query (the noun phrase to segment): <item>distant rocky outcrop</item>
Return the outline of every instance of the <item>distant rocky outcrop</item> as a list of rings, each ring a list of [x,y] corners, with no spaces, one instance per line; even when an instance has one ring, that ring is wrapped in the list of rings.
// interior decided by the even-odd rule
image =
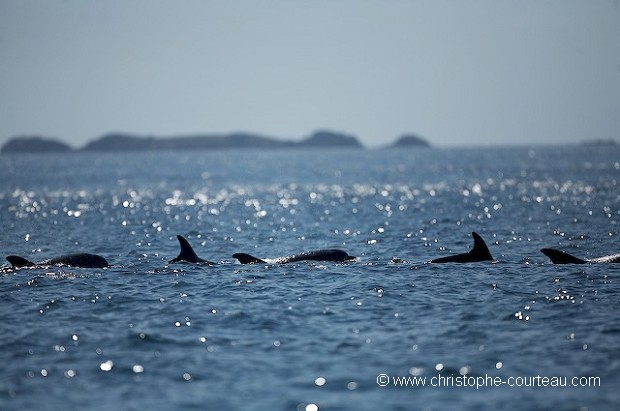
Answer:
[[[123,151],[144,150],[151,149],[155,139],[151,137],[141,137],[120,133],[115,133],[111,134],[108,134],[86,144],[80,151],[114,151],[116,150]]]
[[[48,153],[69,152],[73,149],[68,145],[57,140],[38,136],[25,136],[21,137],[16,137],[11,139],[0,148],[0,153],[11,153],[28,152],[37,153],[50,152]]]
[[[328,131],[320,131],[299,142],[278,139],[247,133],[234,133],[226,135],[205,135],[169,137],[165,138],[139,137],[117,133],[104,136],[86,145],[82,150],[89,151],[134,150],[195,149],[217,150],[222,149],[279,149],[283,148],[332,147],[363,147],[355,137]]]
[[[326,147],[353,148],[363,148],[362,144],[358,141],[356,137],[331,131],[322,130],[316,132],[310,136],[298,143],[298,146],[303,147],[315,147],[319,148]]]
[[[278,148],[293,145],[287,142],[251,134],[243,133],[237,133],[226,135],[204,135],[169,137],[164,138],[144,137],[140,137],[118,133],[114,133],[102,137],[87,144],[82,150],[85,151],[106,151],[129,150],[166,150],[173,149],[210,150],[227,149],[250,148]]]
[[[406,134],[398,138],[389,148],[429,148],[430,144],[426,140],[419,136],[414,134]]]
[[[164,137],[139,136],[122,133],[113,133],[105,135],[88,143],[78,151],[92,152],[103,151],[169,150],[173,149],[198,150],[249,149],[272,149],[295,148],[364,148],[356,137],[330,131],[319,131],[300,141],[284,140],[248,133],[234,133],[223,135],[203,135]],[[72,151],[71,147],[54,140],[39,138],[27,138],[19,137],[11,140],[2,148],[2,152],[27,152]]]

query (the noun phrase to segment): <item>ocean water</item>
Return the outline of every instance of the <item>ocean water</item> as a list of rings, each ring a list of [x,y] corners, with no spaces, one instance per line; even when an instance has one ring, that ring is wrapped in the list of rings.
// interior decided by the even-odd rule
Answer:
[[[567,147],[433,149],[429,150],[160,152],[0,156],[0,249],[2,257],[15,253],[37,262],[66,253],[89,252],[104,256],[113,266],[103,269],[56,267],[13,270],[5,261],[0,274],[0,410],[83,410],[386,410],[501,409],[611,410],[620,405],[620,264],[553,265],[538,250],[544,247],[560,248],[585,259],[620,252],[620,147]],[[353,263],[308,262],[280,265],[240,265],[230,256],[237,251],[267,258],[323,248],[340,248],[359,258]],[[496,261],[465,264],[427,264],[429,259],[470,250],[472,230],[481,233]],[[214,266],[167,263],[180,252],[175,235],[184,234],[200,257],[219,262]]]

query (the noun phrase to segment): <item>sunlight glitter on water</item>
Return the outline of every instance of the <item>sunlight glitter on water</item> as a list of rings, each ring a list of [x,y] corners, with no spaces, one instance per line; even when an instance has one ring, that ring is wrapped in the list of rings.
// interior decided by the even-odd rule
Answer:
[[[100,370],[104,372],[108,372],[112,370],[114,363],[113,365],[113,361],[109,360],[106,361],[100,364]]]
[[[50,177],[39,184],[15,175],[9,192],[1,192],[3,218],[11,226],[0,234],[12,252],[44,258],[78,249],[108,256],[118,264],[105,271],[82,269],[3,271],[5,324],[15,324],[16,335],[7,332],[2,338],[7,388],[0,399],[23,410],[44,403],[58,409],[70,403],[95,408],[97,393],[109,394],[110,407],[143,408],[174,407],[226,409],[262,408],[276,410],[318,408],[406,409],[412,405],[411,390],[380,390],[372,383],[378,369],[386,368],[411,376],[432,376],[439,372],[472,376],[494,371],[510,377],[519,372],[601,372],[612,385],[618,376],[611,348],[616,337],[616,268],[592,264],[577,268],[551,265],[539,252],[540,247],[577,248],[580,256],[600,255],[617,244],[618,199],[617,176],[601,173],[596,157],[588,169],[558,168],[557,160],[523,165],[523,151],[490,152],[484,162],[477,153],[411,153],[351,155],[351,162],[335,154],[330,157],[342,172],[336,179],[331,162],[296,154],[289,168],[278,165],[292,155],[255,153],[241,162],[231,154],[228,167],[201,153],[171,153],[157,157],[156,167],[145,174],[143,164],[151,157],[107,157],[109,180],[96,176],[72,189]],[[342,266],[330,263],[243,266],[230,259],[234,252],[248,252],[265,258],[328,247],[341,247],[361,257],[359,263]],[[514,408],[542,408],[616,404],[613,390],[605,387],[598,391],[528,392]],[[500,263],[440,266],[419,263],[433,257],[469,250],[471,231],[479,231]],[[510,403],[515,393],[502,390],[458,393],[459,409],[475,410],[482,404]],[[223,262],[211,267],[166,263],[179,253],[176,233],[186,236],[200,257]],[[455,408],[436,392],[417,390],[414,400],[431,408]],[[77,382],[92,389],[88,398],[69,385]],[[186,382],[182,396],[170,381]],[[125,366],[113,354],[120,353],[131,361]],[[136,328],[127,334],[128,321]],[[186,158],[180,171],[178,157]],[[84,162],[77,156],[66,162]]]

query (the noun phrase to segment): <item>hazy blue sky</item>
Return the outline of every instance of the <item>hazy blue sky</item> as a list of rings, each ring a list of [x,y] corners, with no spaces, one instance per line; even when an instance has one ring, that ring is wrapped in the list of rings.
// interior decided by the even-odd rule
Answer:
[[[275,1],[39,0],[0,0],[0,143],[15,135],[38,134],[61,138],[77,147],[110,131],[160,135],[250,131],[281,138],[300,138],[323,128],[354,134],[368,147],[389,143],[402,133],[418,133],[437,145],[557,143],[620,137],[620,9],[619,0],[475,1],[375,1],[351,0]]]

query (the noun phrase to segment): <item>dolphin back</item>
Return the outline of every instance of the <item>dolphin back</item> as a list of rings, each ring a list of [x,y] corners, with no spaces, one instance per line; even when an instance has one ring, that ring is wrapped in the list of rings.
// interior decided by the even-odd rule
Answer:
[[[338,249],[324,249],[320,250],[303,252],[289,257],[282,257],[279,259],[283,262],[310,261],[321,261],[344,262],[354,260],[356,257],[348,255],[345,251]]]
[[[5,257],[14,268],[29,267],[56,265],[63,265],[75,267],[90,268],[103,268],[109,265],[105,258],[98,255],[85,253],[81,253],[77,254],[73,254],[60,256],[37,264],[30,261],[22,257],[12,255]]]
[[[620,263],[620,254],[615,254],[613,255],[612,255],[600,257],[595,258],[591,260],[592,262],[603,263]]]
[[[35,266],[36,264],[22,257],[13,255],[6,256],[6,260],[11,264],[13,268],[30,267]]]
[[[303,261],[322,261],[343,262],[355,260],[356,257],[348,255],[346,252],[338,249],[324,249],[320,250],[302,252],[298,254],[270,259],[269,262],[245,253],[237,253],[232,256],[242,264],[282,264]]]
[[[235,253],[234,255],[233,253],[233,258],[237,259],[241,264],[254,264],[258,263],[262,264],[266,264],[267,262],[263,260],[248,254],[244,253]]]
[[[452,255],[431,260],[430,263],[447,263],[452,262],[459,263],[476,262],[494,260],[486,244],[480,235],[475,232],[471,232],[474,241],[473,248],[469,252],[465,253]]]
[[[65,255],[58,257],[54,258],[44,263],[50,265],[65,265],[74,267],[89,268],[103,268],[109,266],[109,265],[106,259],[98,255],[86,253],[80,253],[78,254]]]
[[[576,257],[565,252],[556,249],[546,248],[539,250],[544,254],[550,259],[553,264],[582,264],[587,263],[587,261]]]

